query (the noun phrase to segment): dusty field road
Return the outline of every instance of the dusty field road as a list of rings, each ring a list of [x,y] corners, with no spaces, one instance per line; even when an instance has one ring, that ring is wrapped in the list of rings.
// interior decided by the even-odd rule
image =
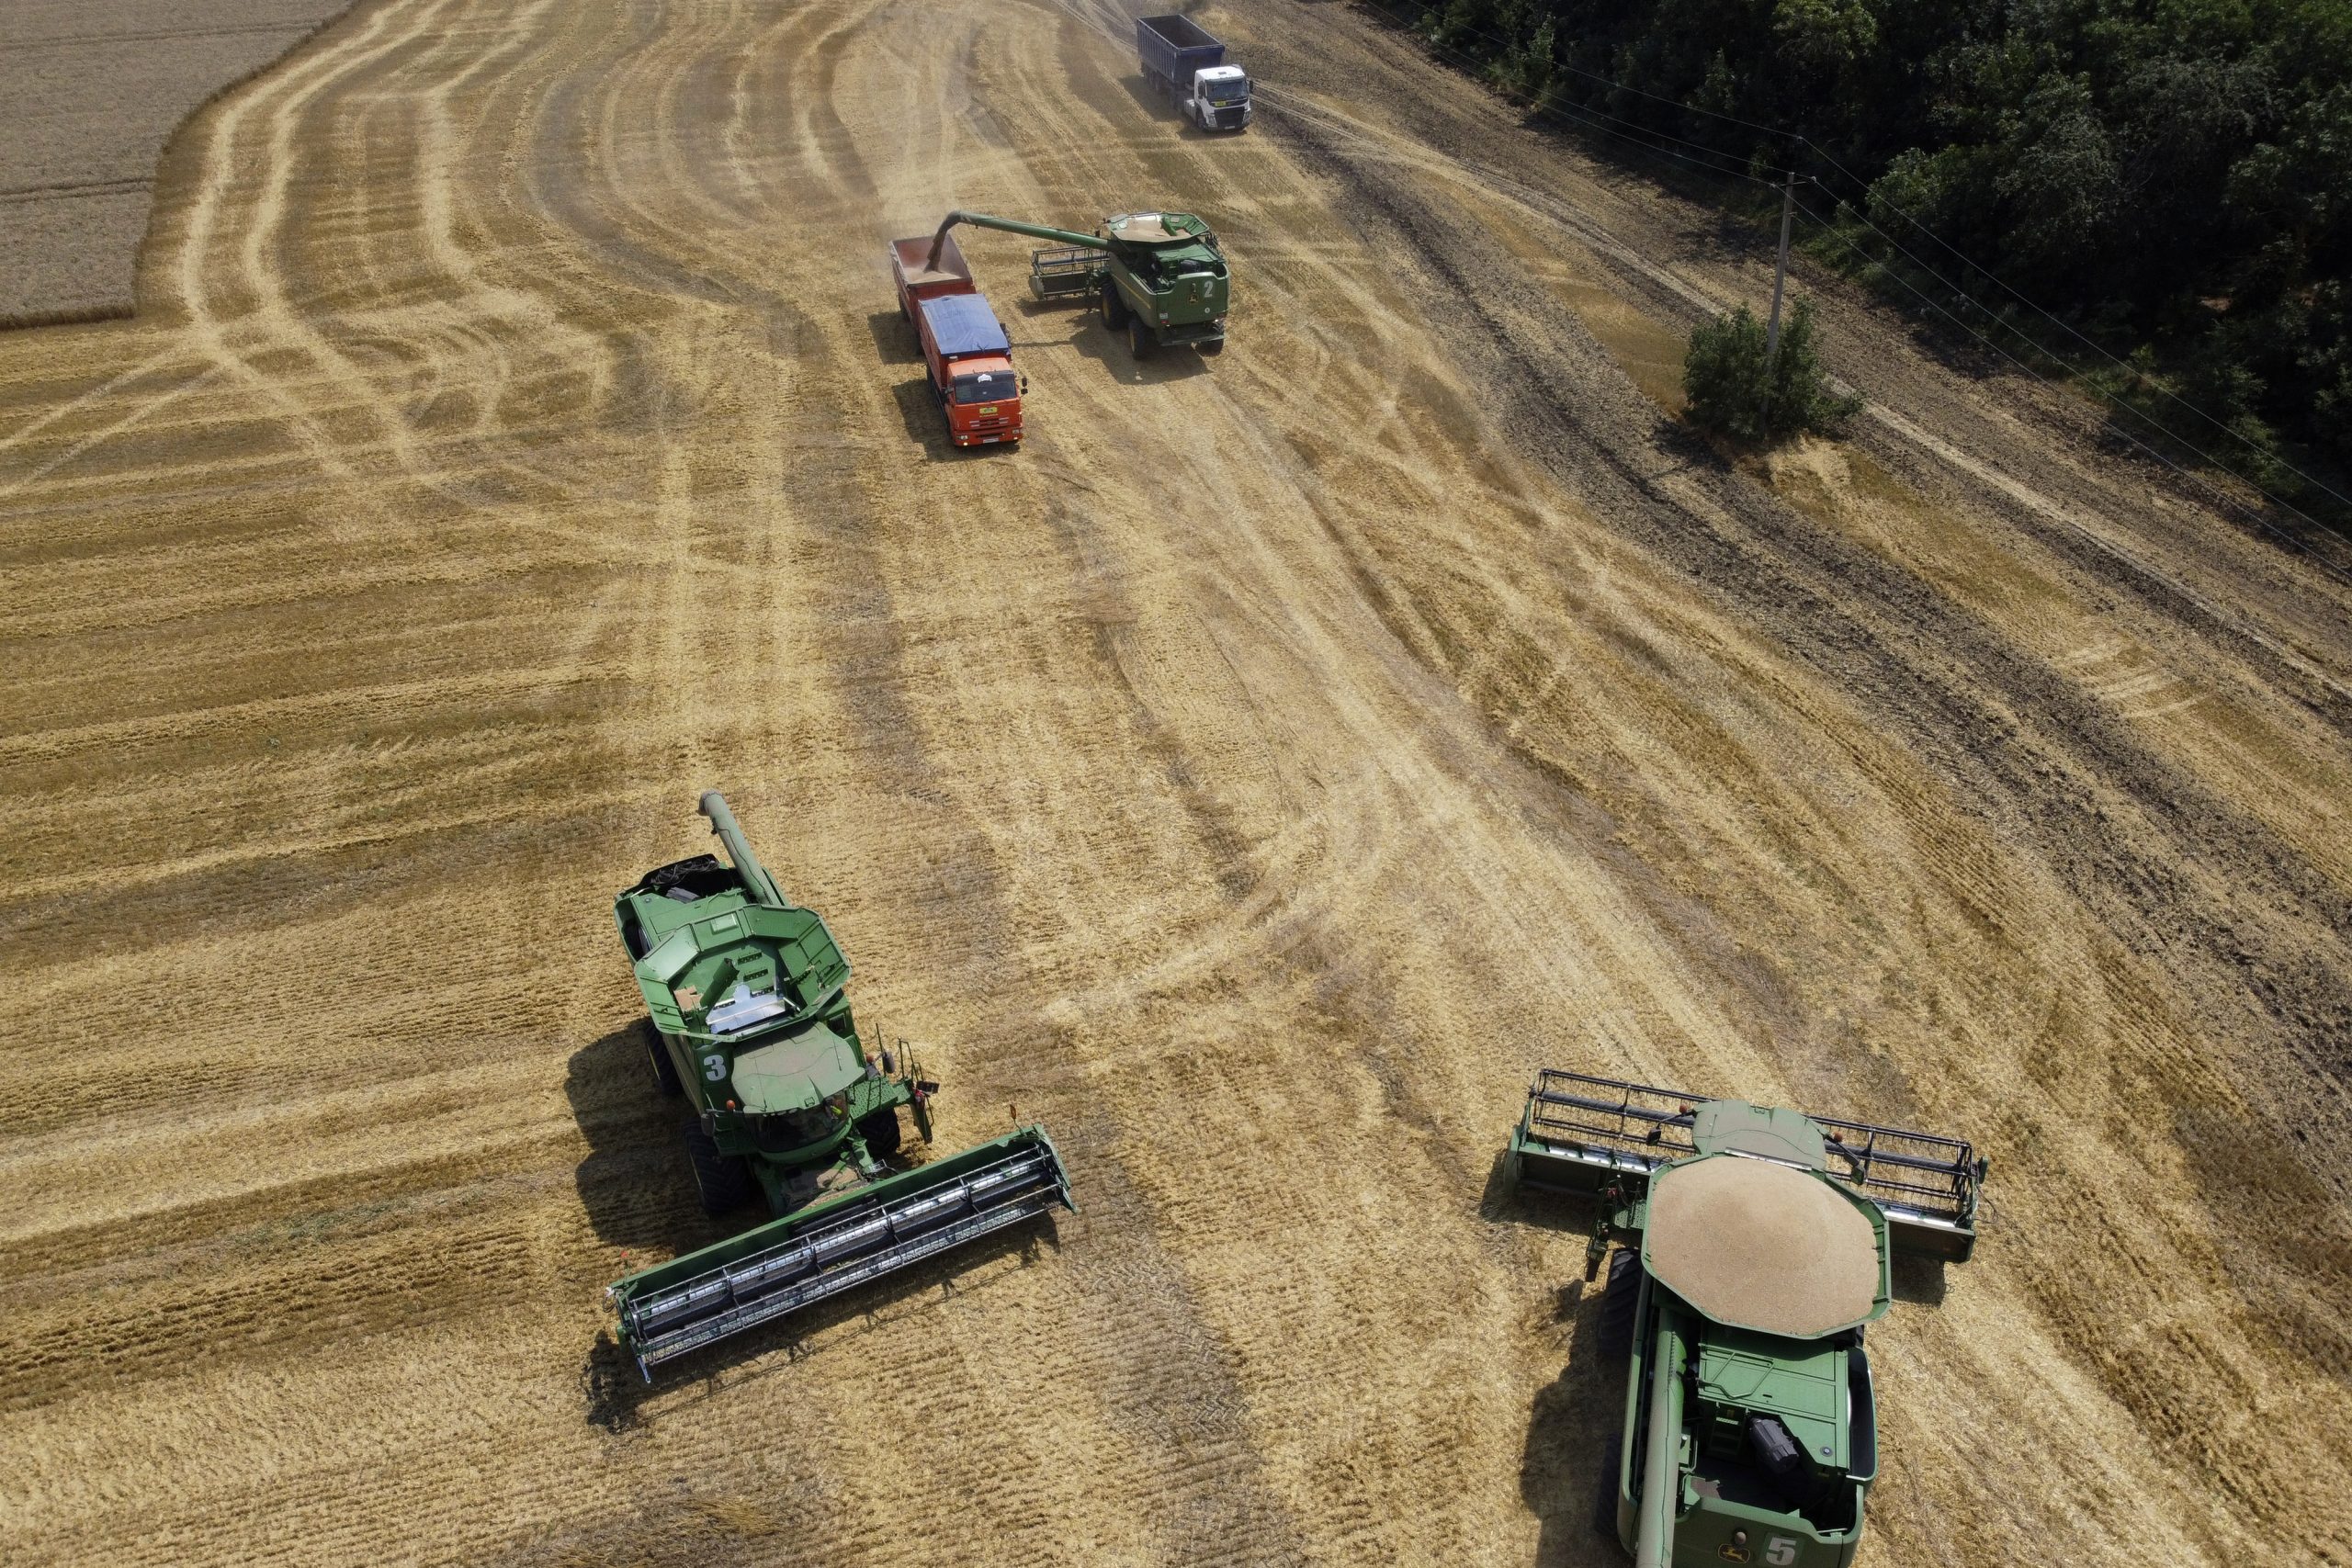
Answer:
[[[1604,1562],[1583,1521],[1613,1391],[1593,1362],[1577,1219],[1497,1192],[1493,1159],[1539,1063],[1968,1134],[1994,1162],[1985,1246],[1945,1278],[1914,1274],[1873,1340],[1887,1450],[1867,1563],[2346,1562],[2348,1032],[2352,1032],[2352,592],[2088,445],[2067,411],[1954,377],[1858,304],[1827,310],[1832,361],[1879,400],[1860,437],[1742,472],[1679,439],[1655,402],[1690,312],[1755,285],[1702,218],[1543,144],[1349,7],[1285,1],[1207,16],[1271,85],[1264,122],[1235,141],[1191,136],[1143,97],[1116,10],[1026,0],[375,0],[204,115],[165,170],[137,322],[0,338],[1,919],[16,1000],[0,1027],[1,1552],[10,1562]],[[597,1292],[625,1267],[709,1235],[642,1061],[607,899],[644,866],[707,846],[692,801],[722,786],[784,883],[832,919],[870,1025],[932,1043],[948,1148],[1039,1116],[1073,1162],[1083,1214],[813,1314],[642,1393],[609,1349]],[[1075,223],[1161,203],[1211,216],[1238,276],[1232,350],[1136,364],[1087,318],[1023,305],[1020,243],[966,241],[1034,382],[1027,451],[946,452],[886,283],[882,244],[960,205]]]

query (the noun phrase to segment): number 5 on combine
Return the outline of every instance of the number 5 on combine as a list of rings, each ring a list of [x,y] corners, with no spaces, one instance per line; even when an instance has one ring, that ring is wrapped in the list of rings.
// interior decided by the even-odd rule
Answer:
[[[1797,1562],[1797,1543],[1792,1537],[1773,1536],[1768,1539],[1763,1562],[1778,1568],[1784,1568]]]

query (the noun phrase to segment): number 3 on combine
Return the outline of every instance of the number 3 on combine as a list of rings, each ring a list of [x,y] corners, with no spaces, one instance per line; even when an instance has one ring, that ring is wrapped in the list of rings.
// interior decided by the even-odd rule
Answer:
[[[1778,1568],[1784,1568],[1797,1562],[1797,1542],[1792,1538],[1773,1536],[1768,1539],[1763,1562]]]
[[[707,1081],[714,1083],[722,1081],[726,1077],[727,1066],[724,1055],[715,1053],[705,1056],[701,1061]]]

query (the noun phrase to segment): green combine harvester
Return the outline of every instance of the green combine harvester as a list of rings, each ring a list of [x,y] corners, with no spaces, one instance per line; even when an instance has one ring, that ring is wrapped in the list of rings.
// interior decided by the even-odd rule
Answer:
[[[622,1279],[607,1290],[619,1315],[619,1339],[650,1381],[655,1366],[1056,1207],[1073,1208],[1063,1161],[1041,1127],[1032,1125],[945,1158],[895,1172],[883,1163],[900,1149],[902,1107],[927,1145],[932,1135],[928,1100],[937,1089],[910,1061],[868,1054],[857,1034],[845,988],[851,969],[820,915],[787,901],[743,838],[722,796],[711,791],[699,803],[732,864],[704,854],[651,871],[615,898],[615,919],[653,1024],[650,1065],[662,1093],[691,1102],[683,1133],[704,1210],[721,1216],[761,1196],[775,1219],[738,1235]]]
[[[1114,333],[1125,333],[1132,353],[1139,358],[1160,346],[1190,345],[1209,355],[1223,351],[1230,296],[1229,269],[1215,235],[1206,223],[1192,214],[1159,212],[1113,215],[1092,235],[959,209],[947,214],[933,239],[930,265],[934,266],[947,232],[960,222],[1057,243],[1032,254],[1031,289],[1038,299],[1098,300],[1103,322]]]
[[[1972,1255],[1984,1163],[1965,1142],[1547,1069],[1535,1080],[1506,1157],[1519,1183],[1591,1199],[1598,1206],[1585,1278],[1608,1270],[1597,1336],[1602,1354],[1631,1357],[1621,1428],[1604,1467],[1595,1524],[1648,1568],[1754,1562],[1779,1568],[1845,1568],[1859,1551],[1866,1494],[1878,1471],[1877,1427],[1863,1329],[1888,1308],[1894,1251],[1959,1261]]]

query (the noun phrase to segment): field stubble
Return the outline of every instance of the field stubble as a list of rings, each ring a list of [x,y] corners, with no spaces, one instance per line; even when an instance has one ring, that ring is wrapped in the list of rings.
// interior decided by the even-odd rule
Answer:
[[[1502,1195],[1492,1156],[1544,1061],[1970,1134],[1995,1161],[1986,1247],[1951,1278],[1912,1273],[1874,1347],[1889,1455],[1867,1562],[2344,1561],[2346,1342],[2346,593],[2099,454],[2063,411],[1954,374],[1859,303],[1827,300],[1825,345],[1892,417],[1751,472],[1727,468],[1661,414],[1673,340],[1706,304],[1754,293],[1759,265],[1686,209],[1539,141],[1348,7],[1291,5],[1207,14],[1275,90],[1247,138],[1189,136],[1142,95],[1109,6],[380,0],[206,111],[175,144],[132,322],[0,340],[0,555],[9,566],[5,930],[23,995],[0,1037],[0,1277],[10,1284],[5,1538],[11,1561],[910,1561],[1601,1562],[1582,1517],[1613,1393],[1594,1368],[1575,1220]],[[690,801],[714,784],[846,944],[868,1021],[931,1043],[948,1146],[1042,1116],[1072,1161],[1083,1214],[813,1315],[646,1393],[601,1343],[596,1290],[626,1263],[707,1236],[642,1069],[605,901],[639,869],[699,847]],[[1035,436],[1017,457],[944,450],[889,307],[881,243],[960,204],[1069,222],[1160,198],[1216,218],[1240,276],[1232,352],[1134,363],[1092,323],[1016,302],[1020,245],[970,241],[1032,378]]]

